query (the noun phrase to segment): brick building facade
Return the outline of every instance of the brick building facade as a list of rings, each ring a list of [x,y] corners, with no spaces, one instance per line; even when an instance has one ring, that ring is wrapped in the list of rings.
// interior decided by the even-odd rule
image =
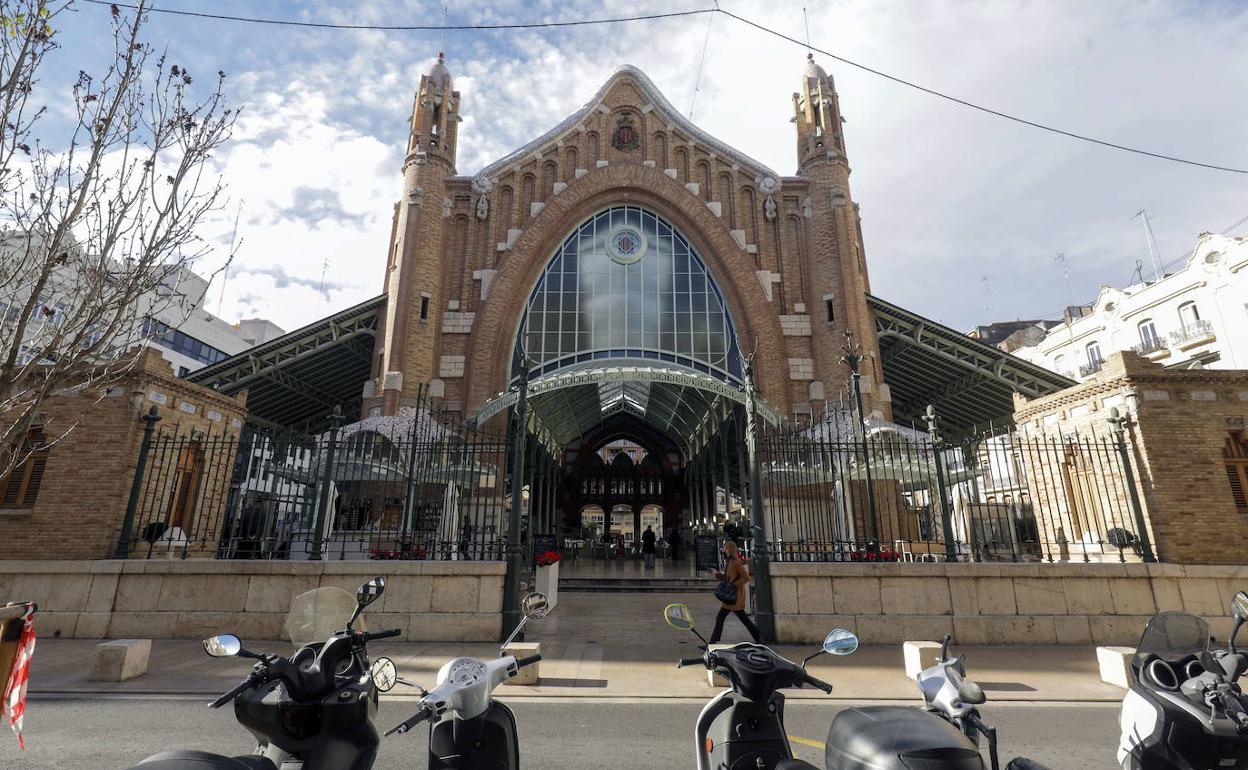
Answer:
[[[1194,564],[1244,564],[1248,559],[1248,416],[1248,370],[1170,370],[1128,351],[1113,354],[1092,380],[1049,396],[1031,400],[1017,398],[1016,422],[1027,436],[1109,435],[1111,410],[1115,408],[1129,419],[1125,426],[1131,466],[1153,547],[1161,561]],[[1103,465],[1081,470],[1076,456],[1071,462],[1069,475],[1030,474],[1030,493],[1034,499],[1066,499],[1064,520],[1056,526],[1075,527],[1079,508],[1086,505],[1124,510],[1129,506],[1129,492],[1117,467],[1107,474]],[[1085,486],[1078,483],[1081,472],[1094,480]],[[1079,549],[1073,538],[1068,550]]]
[[[188,437],[181,448],[194,448],[194,437],[221,437],[224,444],[236,443],[246,412],[246,395],[228,396],[174,377],[159,351],[146,347],[125,379],[102,392],[84,390],[52,396],[41,408],[42,435],[53,442],[0,482],[0,542],[4,559],[108,559],[115,553],[145,428],[142,417],[157,407],[162,432]],[[211,512],[224,506],[224,491],[205,487],[203,479],[223,476],[228,479],[233,467],[233,455],[152,452],[147,469],[149,481],[169,493],[147,502],[162,507],[162,520],[177,520],[179,503],[191,515],[209,520]],[[223,516],[214,517],[218,527]]]
[[[677,112],[639,69],[622,66],[581,109],[541,137],[470,177],[456,174],[460,95],[441,59],[419,83],[412,114],[402,197],[396,202],[385,284],[388,299],[384,327],[378,334],[372,380],[366,388],[364,412],[394,413],[425,382],[467,416],[508,387],[513,348],[530,292],[562,242],[580,223],[609,206],[629,203],[669,220],[704,260],[741,337],[759,340],[755,376],[762,397],[780,414],[819,412],[823,399],[843,386],[849,374],[841,359],[842,332],[848,327],[866,352],[876,351],[875,324],[865,298],[869,287],[857,207],[851,198],[840,108],[832,79],[811,60],[793,97],[797,174],[785,177],[702,132]],[[878,356],[869,357],[863,382],[869,409],[888,417],[889,405]]]

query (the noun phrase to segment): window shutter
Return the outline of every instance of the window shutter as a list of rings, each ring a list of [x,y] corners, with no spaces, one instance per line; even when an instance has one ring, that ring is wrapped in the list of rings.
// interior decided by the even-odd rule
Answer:
[[[1248,442],[1244,442],[1244,435],[1239,431],[1232,431],[1228,434],[1224,450],[1225,468],[1230,488],[1235,505],[1239,513],[1248,514]]]
[[[4,486],[3,496],[0,500],[0,505],[7,507],[16,507],[23,474],[20,467],[3,480]]]
[[[28,459],[29,466],[26,485],[23,496],[22,507],[32,508],[36,501],[41,484],[47,460],[46,451],[42,451]]]

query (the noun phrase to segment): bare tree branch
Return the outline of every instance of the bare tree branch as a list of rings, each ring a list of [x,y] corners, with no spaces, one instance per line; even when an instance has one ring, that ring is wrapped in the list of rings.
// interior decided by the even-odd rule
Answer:
[[[101,393],[125,374],[135,360],[134,349],[144,342],[148,318],[177,311],[183,321],[196,307],[180,288],[193,268],[214,250],[199,234],[204,220],[223,208],[225,188],[210,159],[229,137],[238,112],[226,107],[221,71],[209,90],[196,98],[193,75],[142,40],[147,0],[128,13],[113,5],[110,23],[114,46],[109,63],[94,75],[82,69],[67,95],[72,119],[63,122],[59,136],[40,135],[49,109],[31,105],[45,60],[59,49],[56,22],[73,4],[64,0],[0,0],[0,273],[0,478],[29,455],[26,438],[46,399],[61,392]],[[226,254],[208,280],[227,267],[233,254]]]

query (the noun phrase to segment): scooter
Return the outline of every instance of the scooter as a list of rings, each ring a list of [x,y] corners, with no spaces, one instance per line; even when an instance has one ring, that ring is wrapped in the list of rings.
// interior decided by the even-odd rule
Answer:
[[[1131,663],[1134,681],[1124,698],[1120,717],[1121,735],[1116,759],[1125,770],[1240,770],[1248,767],[1248,700],[1237,681],[1248,669],[1248,654],[1236,650],[1235,641],[1239,630],[1248,619],[1248,593],[1238,591],[1230,605],[1233,624],[1226,649],[1210,649],[1209,627],[1202,618],[1182,612],[1159,612],[1149,621]]]
[[[214,657],[240,657],[257,660],[249,676],[208,705],[215,709],[233,701],[236,719],[259,741],[253,754],[233,757],[191,750],[168,751],[145,759],[132,770],[289,770],[370,770],[381,739],[374,724],[379,690],[389,689],[397,678],[393,662],[382,657],[370,665],[366,646],[371,641],[401,635],[400,628],[370,633],[353,629],[362,611],[384,593],[385,579],[378,576],[361,585],[355,598],[338,588],[320,588],[296,598],[287,627],[298,649],[288,658],[272,653],[257,653],[246,650],[237,636],[226,634],[203,640],[206,653]]]
[[[849,708],[837,714],[829,730],[825,759],[828,770],[912,770],[918,766],[929,770],[983,770],[984,764],[979,747],[979,738],[987,738],[991,770],[999,769],[996,729],[983,721],[976,706],[986,703],[986,696],[979,685],[966,677],[964,656],[950,657],[951,635],[945,635],[937,664],[920,672],[916,679],[924,703],[922,708],[887,706]],[[1009,765],[1016,770],[1040,765],[1019,758]]]
[[[826,770],[983,770],[984,763],[979,750],[979,737],[987,738],[992,770],[999,770],[996,730],[982,720],[976,707],[987,700],[980,686],[966,678],[964,656],[949,656],[950,636],[945,637],[938,663],[918,674],[917,682],[924,701],[923,708],[889,706],[848,708],[837,714],[829,730],[825,751]],[[699,663],[727,674],[732,688],[710,700],[698,720],[695,736],[698,770],[727,767],[757,770],[815,770],[814,766],[792,757],[783,722],[784,698],[776,689],[810,685],[831,693],[832,686],[809,675],[804,666],[819,654],[846,655],[856,651],[859,639],[846,629],[835,629],[826,636],[821,650],[796,665],[762,645],[744,643],[712,653],[694,625],[688,606],[677,604],[666,607],[664,616],[671,627],[692,632],[702,641],[703,658],[681,659],[680,666]],[[1043,765],[1017,757],[1006,770],[1044,770]]]
[[[509,655],[503,655],[488,662],[467,657],[455,658],[443,665],[438,672],[435,689],[422,693],[416,712],[408,719],[386,732],[386,736],[406,733],[423,721],[430,721],[428,768],[432,770],[519,770],[518,730],[513,712],[504,704],[492,699],[491,694],[500,684],[517,675],[519,669],[542,660],[540,654],[519,659]],[[531,592],[522,601],[523,619],[499,649],[504,650],[518,635],[529,620],[543,618],[551,611],[546,595]]]
[[[695,628],[692,613],[686,604],[671,604],[664,609],[664,621],[677,630],[692,632],[702,643],[703,656],[696,658],[682,658],[677,667],[697,665],[724,672],[731,686],[709,701],[699,715],[695,729],[695,751],[698,770],[717,768],[748,768],[752,770],[798,770],[810,766],[793,758],[784,723],[785,696],[778,690],[809,685],[830,694],[833,686],[810,675],[805,668],[806,663],[821,654],[848,655],[857,650],[858,638],[845,629],[834,629],[825,639],[821,649],[798,664],[789,661],[762,644],[742,643],[726,649],[711,651],[707,642]]]

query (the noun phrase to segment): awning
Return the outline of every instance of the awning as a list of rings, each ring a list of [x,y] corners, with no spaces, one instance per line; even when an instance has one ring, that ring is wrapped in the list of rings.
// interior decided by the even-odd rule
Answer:
[[[370,376],[374,336],[387,299],[381,295],[187,375],[186,380],[211,387],[228,395],[247,388],[249,419],[259,424],[281,428],[320,429],[336,405],[349,417],[359,414],[363,386]]]
[[[923,415],[931,404],[940,417],[940,425],[947,436],[965,435],[994,426],[1005,427],[1013,423],[1013,396],[1015,392],[1031,398],[1050,394],[1074,385],[1074,381],[973,339],[953,329],[869,295],[868,302],[875,315],[884,379],[891,391],[894,422],[924,427]]]

